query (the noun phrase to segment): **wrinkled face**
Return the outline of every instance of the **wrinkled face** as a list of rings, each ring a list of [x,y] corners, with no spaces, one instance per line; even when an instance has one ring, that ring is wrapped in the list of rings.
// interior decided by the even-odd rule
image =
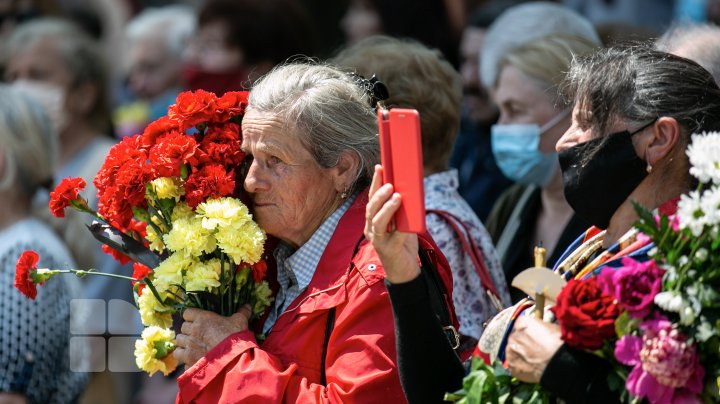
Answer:
[[[245,115],[242,122],[243,137],[242,150],[253,158],[244,184],[246,190],[252,195],[254,218],[265,231],[296,248],[304,244],[321,224],[339,205],[338,185],[336,187],[337,173],[336,168],[322,168],[301,143],[297,135],[288,130],[282,121],[273,115],[249,110]]]
[[[555,108],[552,98],[538,87],[538,83],[532,80],[518,69],[508,64],[502,70],[496,87],[492,95],[494,100],[500,111],[499,124],[537,124],[541,127],[561,112]],[[546,154],[552,153],[555,149],[555,144],[567,128],[567,118],[562,121],[542,134],[539,147],[540,151]]]
[[[180,85],[181,74],[180,61],[167,47],[161,38],[147,38],[132,45],[129,57],[130,61],[129,84],[134,93],[141,99],[150,100],[161,95],[165,92]]]

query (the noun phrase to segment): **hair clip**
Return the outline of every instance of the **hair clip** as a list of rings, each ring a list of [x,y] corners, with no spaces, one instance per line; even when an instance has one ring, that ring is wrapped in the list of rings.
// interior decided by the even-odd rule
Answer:
[[[366,91],[371,100],[371,107],[375,108],[378,102],[389,98],[389,92],[385,84],[374,75],[369,80],[359,74],[354,72],[349,72],[349,74],[358,85]]]

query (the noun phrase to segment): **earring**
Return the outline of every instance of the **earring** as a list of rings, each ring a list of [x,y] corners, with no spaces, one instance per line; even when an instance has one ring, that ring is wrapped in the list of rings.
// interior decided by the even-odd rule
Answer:
[[[648,174],[652,172],[652,168],[651,164],[648,163],[646,167],[646,170]]]
[[[346,199],[348,195],[347,188],[340,194],[341,199]]]

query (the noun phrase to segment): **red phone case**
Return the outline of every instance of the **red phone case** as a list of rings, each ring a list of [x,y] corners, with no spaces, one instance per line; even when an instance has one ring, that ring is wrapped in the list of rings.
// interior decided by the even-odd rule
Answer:
[[[382,164],[384,171],[383,183],[393,183],[395,191],[402,195],[402,203],[394,218],[397,231],[419,233],[425,232],[425,214],[422,159],[422,150],[419,115],[416,110],[396,108],[389,110],[378,110],[378,117]]]

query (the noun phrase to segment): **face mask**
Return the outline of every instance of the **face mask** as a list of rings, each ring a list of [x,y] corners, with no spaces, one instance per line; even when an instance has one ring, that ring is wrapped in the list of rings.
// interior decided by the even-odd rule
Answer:
[[[559,160],[563,176],[564,193],[567,201],[579,217],[602,229],[606,229],[616,211],[647,175],[646,162],[637,155],[632,143],[632,136],[653,124],[654,121],[633,132],[625,131],[579,144],[560,152]],[[589,153],[594,153],[591,158],[584,161]]]
[[[493,154],[500,169],[507,178],[520,183],[537,185],[542,187],[549,183],[557,169],[558,162],[557,153],[543,154],[539,149],[541,135],[556,125],[569,114],[569,110],[565,110],[553,118],[541,127],[536,124],[496,124],[491,127],[491,141]]]
[[[65,111],[65,93],[62,87],[49,83],[39,81],[22,79],[11,82],[10,86],[17,91],[29,97],[42,106],[47,114],[57,135],[67,127],[68,121],[67,113]]]
[[[243,83],[248,82],[248,72],[244,69],[232,69],[234,70],[219,73],[206,71],[195,66],[186,65],[182,67],[181,76],[184,87],[189,90],[195,90],[200,89],[214,93],[219,96],[229,91],[239,91],[244,89]]]

